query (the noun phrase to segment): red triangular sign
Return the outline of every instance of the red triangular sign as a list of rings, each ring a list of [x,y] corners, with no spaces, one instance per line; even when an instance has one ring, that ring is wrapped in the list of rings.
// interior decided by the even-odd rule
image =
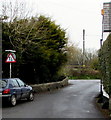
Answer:
[[[15,63],[16,61],[14,58],[13,54],[11,53],[9,54],[8,55],[8,56],[5,62],[8,63]]]

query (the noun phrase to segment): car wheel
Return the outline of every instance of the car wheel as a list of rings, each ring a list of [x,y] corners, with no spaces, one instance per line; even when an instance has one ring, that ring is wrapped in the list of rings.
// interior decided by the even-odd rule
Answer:
[[[16,96],[14,95],[12,95],[10,101],[11,106],[15,106],[16,104]]]
[[[27,97],[28,101],[33,101],[34,100],[34,96],[33,92],[30,92],[29,95],[28,99]]]

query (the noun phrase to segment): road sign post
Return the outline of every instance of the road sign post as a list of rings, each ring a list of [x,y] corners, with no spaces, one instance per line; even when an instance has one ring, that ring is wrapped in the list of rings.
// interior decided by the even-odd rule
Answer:
[[[10,79],[11,77],[11,70],[12,72],[11,67],[11,62],[10,65]]]
[[[9,53],[7,56],[7,58],[5,62],[8,63],[10,63],[10,73],[9,71],[10,77],[11,79],[12,75],[12,64],[11,63],[16,63],[16,57],[14,53]]]

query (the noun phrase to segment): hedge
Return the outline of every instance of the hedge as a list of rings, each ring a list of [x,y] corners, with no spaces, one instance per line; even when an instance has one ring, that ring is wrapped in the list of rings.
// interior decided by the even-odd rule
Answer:
[[[100,50],[99,51],[99,60],[100,66],[101,78],[103,82],[103,85],[105,90],[109,95],[110,97],[111,95],[111,33],[106,40],[104,42]]]

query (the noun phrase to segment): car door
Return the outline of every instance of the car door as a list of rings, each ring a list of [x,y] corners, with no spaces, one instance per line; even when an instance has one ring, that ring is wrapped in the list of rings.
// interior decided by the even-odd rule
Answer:
[[[22,92],[20,87],[17,81],[15,80],[17,79],[12,79],[11,78],[10,83],[12,87],[12,94],[15,94],[16,95],[16,99],[20,99],[21,98],[21,94]]]
[[[21,89],[22,94],[21,95],[22,98],[26,98],[28,96],[30,89],[28,89],[28,88],[25,84],[24,82],[19,79],[17,79],[18,82]]]

